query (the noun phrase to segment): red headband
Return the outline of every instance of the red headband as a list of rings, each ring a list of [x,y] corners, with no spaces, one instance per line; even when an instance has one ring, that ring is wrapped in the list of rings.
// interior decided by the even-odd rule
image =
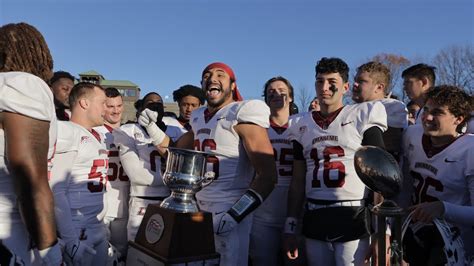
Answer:
[[[216,63],[212,63],[206,67],[202,73],[202,78],[206,72],[211,69],[218,68],[219,68],[225,71],[230,77],[231,81],[235,83],[236,85],[234,90],[233,91],[233,100],[236,101],[241,101],[244,99],[243,98],[240,93],[237,86],[236,81],[235,75],[232,69],[227,65],[223,63],[219,62],[214,62]]]

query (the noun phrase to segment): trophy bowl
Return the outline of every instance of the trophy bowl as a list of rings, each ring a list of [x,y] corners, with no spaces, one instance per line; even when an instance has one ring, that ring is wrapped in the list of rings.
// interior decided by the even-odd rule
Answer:
[[[399,194],[402,188],[402,175],[398,164],[394,157],[383,149],[373,146],[363,146],[357,150],[354,156],[354,165],[357,174],[363,183],[371,190],[381,194],[386,198],[391,198]]]
[[[163,181],[171,191],[171,195],[162,201],[160,207],[173,210],[182,213],[190,213],[199,211],[195,198],[195,194],[213,181],[215,175],[213,171],[206,172],[206,163],[208,157],[218,155],[213,152],[204,152],[192,150],[176,148],[168,148],[168,155],[166,165],[166,170],[163,176]]]

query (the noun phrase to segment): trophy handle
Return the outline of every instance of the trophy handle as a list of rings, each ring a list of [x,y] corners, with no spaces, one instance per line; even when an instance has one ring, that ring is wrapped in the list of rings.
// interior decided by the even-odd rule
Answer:
[[[215,173],[213,171],[209,171],[205,173],[204,176],[203,182],[201,183],[202,185],[202,187],[206,187],[208,185],[213,181],[215,177]]]

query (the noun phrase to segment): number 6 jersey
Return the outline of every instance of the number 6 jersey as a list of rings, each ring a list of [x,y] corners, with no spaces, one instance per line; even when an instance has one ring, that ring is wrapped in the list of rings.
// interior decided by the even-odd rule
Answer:
[[[204,188],[196,195],[198,200],[214,202],[235,202],[242,196],[249,187],[250,183],[254,176],[255,172],[251,164],[238,134],[234,129],[234,126],[240,123],[251,123],[265,128],[269,128],[269,108],[263,101],[257,100],[248,100],[250,101],[234,102],[229,104],[222,108],[212,115],[207,114],[207,107],[201,107],[193,112],[190,121],[194,135],[194,144],[195,150],[206,151],[214,151],[221,155],[208,157],[208,162],[207,171],[213,171],[216,176],[213,182],[208,186]]]
[[[379,102],[366,102],[364,103],[344,106],[335,117],[322,118],[318,112],[306,113],[296,118],[294,123],[289,129],[288,135],[290,140],[294,140],[302,145],[307,168],[306,175],[306,197],[317,200],[341,201],[350,200],[359,200],[365,198],[365,186],[356,174],[353,163],[354,155],[357,149],[361,147],[364,133],[367,129],[377,126],[384,132],[387,128],[387,118],[384,106]]]

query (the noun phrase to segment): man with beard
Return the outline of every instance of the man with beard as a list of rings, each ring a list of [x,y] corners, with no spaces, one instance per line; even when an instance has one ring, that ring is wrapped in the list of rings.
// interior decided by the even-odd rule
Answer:
[[[201,107],[192,113],[190,121],[192,130],[186,133],[177,141],[176,146],[182,148],[194,148],[201,151],[214,151],[220,155],[208,157],[208,170],[214,171],[216,180],[196,194],[200,210],[213,213],[213,218],[216,248],[221,257],[220,265],[247,265],[251,219],[250,215],[272,191],[276,178],[276,170],[273,155],[273,150],[266,131],[269,126],[269,108],[260,100],[242,101],[236,84],[236,80],[233,70],[224,63],[212,63],[203,70],[201,84],[208,103],[207,107]],[[154,126],[157,115],[150,110],[146,110],[140,114],[139,122],[144,125],[157,146],[169,146],[170,140],[159,128]]]
[[[74,85],[75,78],[70,73],[63,71],[58,71],[53,74],[53,76],[50,81],[50,87],[53,93],[57,119],[60,121],[66,121],[70,120],[71,113],[69,103],[68,101],[71,90]]]

